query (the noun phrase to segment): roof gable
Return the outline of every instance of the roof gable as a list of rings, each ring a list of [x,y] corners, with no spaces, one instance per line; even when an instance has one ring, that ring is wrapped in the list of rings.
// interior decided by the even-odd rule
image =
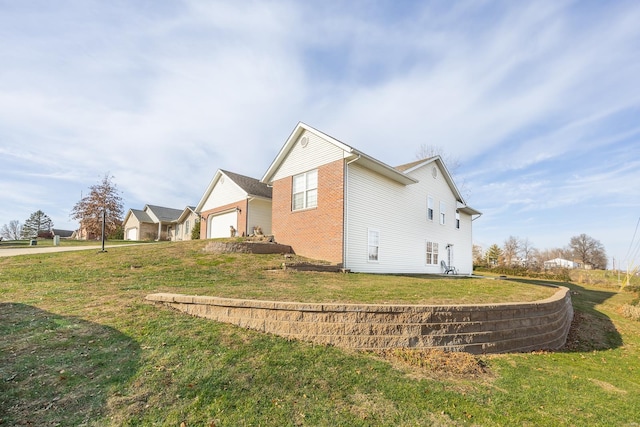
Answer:
[[[288,155],[298,141],[299,137],[305,132],[308,132],[339,149],[343,151],[343,158],[353,162],[358,162],[363,166],[389,178],[405,185],[411,184],[417,181],[398,170],[322,132],[301,122],[299,122],[270,166],[261,180],[264,183],[271,183],[277,172],[286,160]]]
[[[195,208],[195,212],[201,212],[216,186],[220,181],[221,178],[226,177],[238,187],[241,191],[245,193],[245,197],[258,197],[271,200],[272,196],[272,189],[265,184],[254,178],[231,172],[220,169],[218,169],[209,184],[203,195]]]

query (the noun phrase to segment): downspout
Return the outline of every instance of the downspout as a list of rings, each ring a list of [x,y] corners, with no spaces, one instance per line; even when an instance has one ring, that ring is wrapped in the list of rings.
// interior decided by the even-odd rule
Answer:
[[[249,236],[248,230],[249,226],[248,222],[249,218],[249,201],[251,197],[249,196],[248,195],[246,199],[245,214],[245,236]]]
[[[352,163],[357,162],[361,157],[360,153],[355,159],[354,159],[345,163],[343,174],[343,241],[343,256],[342,269],[348,269],[347,263],[348,237],[348,180],[348,166]]]

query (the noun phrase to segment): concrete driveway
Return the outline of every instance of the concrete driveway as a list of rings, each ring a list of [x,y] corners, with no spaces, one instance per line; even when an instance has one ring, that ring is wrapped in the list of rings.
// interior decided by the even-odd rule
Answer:
[[[91,250],[100,251],[102,247],[100,244],[95,246],[87,246],[43,247],[34,246],[22,248],[7,248],[5,249],[0,247],[0,257],[14,256],[34,254],[49,253],[63,252],[87,250]],[[131,244],[109,245],[105,245],[105,249],[138,245],[142,245],[145,243],[133,243]]]

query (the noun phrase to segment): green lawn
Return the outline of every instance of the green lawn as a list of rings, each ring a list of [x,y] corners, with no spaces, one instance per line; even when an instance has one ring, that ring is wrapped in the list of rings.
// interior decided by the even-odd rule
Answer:
[[[342,425],[346,426],[483,425],[635,425],[640,422],[640,337],[640,323],[620,317],[618,307],[634,299],[633,293],[571,284],[577,317],[567,350],[480,357],[405,352],[385,355],[355,352],[292,341],[194,317],[144,303],[144,296],[154,291],[284,300],[394,303],[474,303],[541,299],[553,292],[552,288],[514,281],[296,272],[277,270],[284,259],[276,255],[214,255],[201,252],[205,242],[185,242],[114,248],[105,253],[87,251],[0,258],[0,425],[103,425],[237,426]],[[459,371],[461,365],[474,365],[477,369]]]

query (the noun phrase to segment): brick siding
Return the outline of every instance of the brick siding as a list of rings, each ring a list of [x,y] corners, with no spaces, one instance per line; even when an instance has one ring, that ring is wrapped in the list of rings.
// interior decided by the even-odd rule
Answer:
[[[241,210],[238,213],[237,236],[241,236],[246,232],[247,222],[248,200],[240,200],[240,201],[210,209],[201,213],[202,220],[201,221],[200,238],[206,240],[207,236],[208,217],[213,214],[229,211],[235,208]],[[230,233],[229,235],[226,237],[230,237]]]
[[[292,212],[292,177],[287,177],[273,182],[272,231],[277,242],[283,244],[291,246],[296,254],[307,257],[327,261],[338,264],[343,262],[344,183],[344,182],[344,161],[340,160],[318,167],[318,202],[316,208]]]

